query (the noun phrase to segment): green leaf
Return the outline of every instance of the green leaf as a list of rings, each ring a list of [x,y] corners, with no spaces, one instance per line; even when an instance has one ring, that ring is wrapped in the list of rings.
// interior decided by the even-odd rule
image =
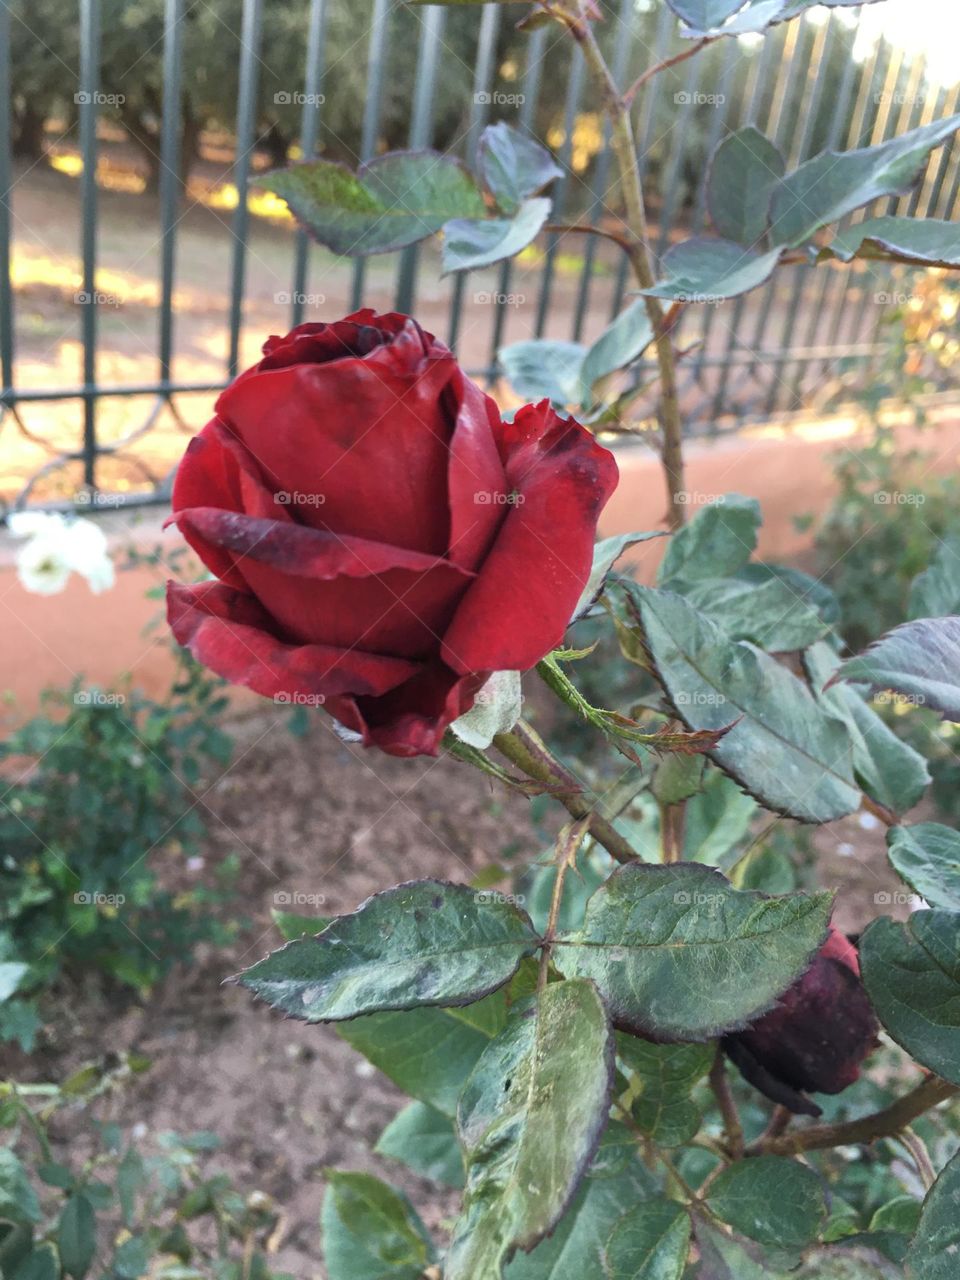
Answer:
[[[842,153],[827,151],[802,164],[779,183],[773,195],[771,234],[774,244],[799,247],[819,229],[879,197],[899,194],[909,189],[920,177],[930,151],[944,143],[960,126],[960,115],[954,115],[917,128],[874,146]]]
[[[599,381],[615,371],[628,367],[653,341],[654,333],[642,298],[627,306],[587,350],[580,372],[580,398],[584,405],[589,405],[594,398],[591,394],[592,389]]]
[[[795,1160],[770,1155],[733,1163],[721,1172],[710,1187],[706,1203],[718,1217],[741,1234],[771,1248],[804,1249],[816,1239],[826,1219],[827,1205],[821,1178],[813,1169]]]
[[[748,562],[756,547],[761,518],[759,503],[754,499],[734,493],[724,495],[721,500],[703,508],[671,538],[658,575],[658,583],[678,590],[677,582],[692,583],[725,577],[734,573]]]
[[[38,1246],[17,1268],[14,1272],[8,1273],[10,1280],[60,1280],[61,1270],[54,1247],[50,1242]]]
[[[803,655],[804,666],[819,701],[846,723],[852,742],[854,772],[867,794],[896,813],[905,813],[919,802],[931,780],[924,758],[896,734],[867,704],[856,689],[848,685],[836,685],[819,694],[840,665],[840,659],[826,643],[817,643]]]
[[[890,259],[910,263],[950,267],[960,266],[960,225],[954,222],[924,218],[884,216],[865,220],[839,231],[831,243],[823,251],[823,256],[834,257],[846,262],[856,257],[867,259]]]
[[[757,253],[729,240],[705,237],[694,237],[671,247],[664,255],[660,265],[664,276],[653,287],[640,291],[646,295],[690,303],[713,303],[745,293],[764,283],[770,276],[778,263],[781,252],[780,247],[764,253]]]
[[[625,1210],[648,1198],[653,1188],[653,1179],[636,1157],[636,1143],[632,1135],[626,1132],[626,1156],[611,1163],[605,1159],[604,1147],[620,1126],[610,1124],[604,1134],[599,1151],[578,1193],[552,1233],[529,1254],[518,1253],[504,1270],[504,1280],[569,1280],[573,1277],[599,1277],[603,1275],[607,1239],[611,1230]]]
[[[725,1234],[709,1225],[696,1216],[693,1220],[695,1235],[701,1258],[698,1280],[769,1280],[773,1274],[772,1270],[758,1261],[756,1246],[750,1242]],[[787,1280],[781,1276],[776,1280]]]
[[[506,1022],[506,1000],[502,989],[482,1001],[464,1008],[435,1009],[422,1008],[404,1012],[375,1014],[336,1025],[337,1033],[407,1094],[434,1107],[445,1115],[454,1116],[462,1085],[484,1050]]]
[[[24,1167],[14,1151],[8,1147],[2,1147],[0,1151],[0,1221],[7,1220],[13,1223],[26,1225],[40,1221],[41,1215],[40,1203]]]
[[[467,1185],[461,1217],[455,1228],[446,1263],[445,1280],[475,1280],[494,1275],[518,1248],[529,1251],[560,1222],[594,1153],[607,1118],[613,1072],[614,1042],[606,1010],[594,985],[584,980],[551,984],[515,1011],[502,1034],[487,1049],[464,1088],[456,1120],[467,1163]]]
[[[541,339],[523,341],[501,348],[498,353],[498,361],[513,390],[528,402],[535,402],[547,397],[554,404],[561,407],[577,403],[580,397],[580,372],[586,348],[579,343]]]
[[[746,836],[757,811],[756,801],[744,792],[725,774],[716,768],[709,772],[703,790],[687,803],[685,816],[684,855],[687,860],[720,866],[723,870],[742,839]]]
[[[425,1268],[435,1261],[436,1253],[426,1228],[405,1196],[379,1179],[364,1173],[328,1170],[326,1174],[328,1185],[324,1198],[321,1218],[324,1260],[329,1280],[421,1280]]]
[[[913,1196],[903,1195],[895,1197],[879,1207],[872,1216],[869,1226],[870,1231],[894,1231],[912,1237],[918,1227],[922,1206]]]
[[[709,1071],[716,1055],[713,1044],[660,1044],[619,1033],[617,1037],[618,1056],[630,1073],[631,1114],[643,1133],[660,1147],[670,1148],[688,1143],[701,1128],[702,1114],[691,1098],[692,1089]]]
[[[559,936],[553,951],[554,965],[568,977],[590,977],[596,982],[618,1028],[664,1041],[703,1041],[742,1027],[773,1006],[779,996],[803,973],[826,936],[832,902],[830,894],[776,898],[737,890],[715,869],[693,864],[666,866],[633,863],[621,866],[589,900],[582,930]]]
[[[78,1193],[68,1199],[61,1214],[57,1230],[57,1244],[62,1266],[67,1274],[80,1280],[87,1272],[93,1260],[96,1248],[96,1221],[93,1207],[84,1194]]]
[[[130,1236],[120,1244],[114,1255],[112,1263],[115,1274],[125,1280],[139,1280],[147,1275],[150,1265],[150,1248],[147,1239],[142,1236]]]
[[[528,135],[502,121],[483,129],[478,146],[477,167],[481,177],[504,213],[514,214],[525,199],[536,194],[554,179],[562,176],[562,171],[555,162],[549,151]]]
[[[511,730],[521,716],[523,698],[520,673],[516,671],[502,671],[493,673],[475,696],[473,707],[450,725],[451,731],[462,741],[475,748],[482,750],[490,746],[497,734]]]
[[[931,708],[952,721],[960,721],[960,616],[916,620],[905,623],[888,632],[859,655],[845,661],[831,680],[831,685],[841,680],[864,682],[875,692],[891,690],[904,696],[908,701]]]
[[[376,1153],[400,1161],[420,1175],[443,1185],[459,1189],[464,1185],[463,1163],[452,1120],[428,1105],[414,1101],[401,1110],[383,1131],[375,1147]]]
[[[630,1210],[617,1222],[606,1244],[606,1263],[603,1274],[609,1280],[681,1280],[689,1251],[691,1230],[690,1219],[684,1207],[675,1201],[659,1197],[645,1201]]]
[[[915,890],[931,907],[960,912],[960,833],[936,823],[928,822],[907,826],[897,826],[887,830],[888,859],[901,878]]]
[[[334,253],[358,256],[402,248],[437,232],[452,217],[482,217],[486,211],[482,195],[470,174],[456,159],[430,151],[392,152],[377,158],[353,173],[335,162],[316,160],[282,169],[257,178],[257,184],[283,198],[299,222]]]
[[[671,753],[664,756],[656,765],[650,787],[653,796],[659,805],[666,806],[677,805],[699,793],[703,786],[706,761],[702,755],[693,755],[685,756],[678,753]]]
[[[765,807],[806,822],[823,823],[846,815],[859,807],[861,796],[852,776],[852,747],[847,729],[820,706],[804,683],[774,659],[744,643],[727,641],[718,627],[677,594],[630,586],[627,595],[641,622],[647,650],[659,682],[683,723],[691,730],[718,729],[737,722],[708,754],[719,766]]]
[[[716,148],[711,158],[707,181],[706,198],[709,211],[718,234],[728,240],[747,245],[755,245],[766,232],[772,191],[785,172],[785,162],[777,146],[751,124],[725,138]]]
[[[767,582],[757,585],[735,578],[718,578],[699,583],[682,592],[699,611],[712,619],[729,640],[750,640],[770,653],[788,653],[804,649],[821,639],[830,630],[818,613],[800,598],[788,584],[778,578],[770,578]]]
[[[956,1211],[960,1198],[960,1153],[947,1164],[926,1196],[919,1224],[906,1258],[906,1274],[909,1280],[957,1280],[957,1259],[960,1254],[960,1214]]]
[[[9,961],[0,963],[0,1002],[4,1002],[16,991],[22,980],[29,970],[30,965],[20,962]]]
[[[509,981],[524,956],[534,952],[539,938],[524,911],[505,899],[481,894],[467,887],[434,880],[413,881],[370,897],[355,913],[336,918],[320,936],[293,941],[238,976],[241,983],[273,1007],[309,1022],[343,1020],[372,1012],[476,1001]]]
[[[128,1147],[117,1168],[116,1187],[124,1224],[131,1230],[136,1220],[137,1196],[146,1184],[146,1174],[143,1160],[134,1147]]]
[[[943,617],[960,613],[960,537],[952,536],[941,541],[935,551],[928,568],[916,577],[911,586],[907,616],[912,620],[933,617]]]
[[[551,200],[543,197],[534,197],[523,202],[512,219],[452,219],[445,224],[442,257],[443,274],[480,268],[514,256],[525,248],[536,238],[546,221],[551,209]]]
[[[288,942],[294,941],[306,936],[315,936],[323,931],[331,922],[331,917],[320,917],[308,916],[295,913],[272,909],[271,914],[272,919],[284,940]]]
[[[618,559],[632,546],[656,538],[667,536],[666,531],[650,531],[619,535],[601,540],[595,544],[590,575],[572,615],[571,622],[585,613],[601,591],[607,576]]]
[[[861,972],[870,1000],[885,1029],[915,1060],[951,1082],[960,1084],[960,915],[946,910],[917,911],[903,924],[883,917],[870,923],[859,944]]]
[[[689,26],[699,32],[719,26],[744,6],[744,0],[667,0],[672,10]]]

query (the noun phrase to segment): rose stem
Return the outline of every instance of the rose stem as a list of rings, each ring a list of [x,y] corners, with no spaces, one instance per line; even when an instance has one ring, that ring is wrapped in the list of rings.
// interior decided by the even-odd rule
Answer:
[[[931,1074],[910,1092],[879,1112],[851,1121],[828,1125],[810,1127],[777,1137],[762,1139],[748,1151],[748,1155],[769,1154],[794,1155],[805,1151],[872,1142],[878,1139],[897,1137],[918,1117],[928,1110],[960,1092],[959,1087]]]
[[[734,1159],[742,1158],[744,1149],[744,1139],[743,1130],[737,1107],[730,1088],[726,1073],[725,1057],[722,1048],[718,1045],[715,1059],[709,1075],[709,1083],[716,1099],[722,1116],[726,1141],[730,1156]]]
[[[573,817],[579,819],[588,818],[590,835],[616,860],[623,863],[635,861],[637,856],[630,845],[604,816],[600,814],[583,794],[583,788],[573,775],[556,759],[533,729],[521,719],[511,732],[498,734],[493,741],[495,748],[525,774],[536,781],[562,789],[557,797]]]

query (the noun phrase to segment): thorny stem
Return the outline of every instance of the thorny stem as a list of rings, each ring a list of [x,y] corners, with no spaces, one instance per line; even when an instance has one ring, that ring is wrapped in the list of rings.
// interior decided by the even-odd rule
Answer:
[[[716,1055],[709,1077],[710,1086],[716,1099],[722,1116],[727,1146],[731,1159],[739,1159],[743,1155],[744,1147],[743,1129],[738,1110],[727,1079],[725,1059],[722,1049],[718,1046]]]
[[[540,956],[537,989],[538,993],[544,989],[548,978],[552,943],[556,935],[566,876],[567,872],[575,863],[578,851],[589,825],[589,818],[585,817],[568,824],[563,828],[557,840],[555,861],[556,873],[548,919]]]
[[[522,720],[510,732],[498,734],[492,743],[504,756],[529,777],[552,788],[557,797],[573,817],[579,819],[589,818],[589,833],[616,860],[623,863],[635,861],[637,856],[632,847],[584,795],[582,786],[572,774],[556,759],[533,729]]]
[[[932,1075],[926,1078],[910,1092],[883,1110],[856,1120],[834,1124],[811,1127],[772,1138],[765,1137],[748,1150],[747,1155],[771,1154],[794,1155],[805,1151],[825,1149],[843,1145],[868,1144],[882,1138],[902,1137],[903,1132],[917,1118],[943,1101],[960,1093],[959,1087]]]
[[[911,1128],[907,1128],[899,1136],[899,1140],[910,1153],[916,1166],[918,1173],[926,1191],[930,1190],[936,1180],[937,1176],[925,1143]]]
[[[588,18],[566,23],[583,52],[587,66],[599,88],[604,109],[610,122],[612,147],[617,160],[631,240],[626,249],[635,275],[642,289],[654,287],[655,279],[650,256],[648,229],[628,98],[620,93],[595,37]],[[646,310],[653,330],[660,377],[661,460],[668,492],[668,521],[671,528],[677,529],[685,520],[682,426],[678,394],[675,352],[660,300],[645,295]]]

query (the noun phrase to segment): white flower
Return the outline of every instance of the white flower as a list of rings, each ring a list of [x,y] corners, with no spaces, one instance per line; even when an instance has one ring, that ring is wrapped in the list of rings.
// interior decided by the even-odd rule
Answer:
[[[68,520],[58,513],[16,512],[8,518],[8,527],[14,537],[28,539],[17,555],[18,576],[26,590],[43,595],[57,594],[64,589],[72,571],[85,578],[93,593],[99,593],[113,586],[115,579],[114,567],[108,553],[106,535],[94,522],[84,518]]]

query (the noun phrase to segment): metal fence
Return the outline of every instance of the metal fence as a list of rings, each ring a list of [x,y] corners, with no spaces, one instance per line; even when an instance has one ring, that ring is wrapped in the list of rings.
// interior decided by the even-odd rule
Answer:
[[[177,105],[184,85],[183,18],[196,0],[165,0],[158,220],[158,294],[152,376],[106,382],[97,375],[103,340],[98,294],[100,113],[101,0],[80,0],[79,57],[76,79],[80,198],[78,273],[81,293],[79,381],[72,385],[25,385],[18,373],[20,291],[14,288],[12,238],[22,173],[13,163],[11,144],[11,30],[22,19],[0,0],[0,440],[5,450],[25,441],[45,459],[6,487],[5,504],[121,489],[129,502],[164,496],[169,476],[162,464],[118,479],[104,461],[143,458],[146,440],[163,415],[171,415],[179,431],[201,426],[195,393],[214,393],[239,371],[249,324],[248,274],[254,217],[247,196],[257,138],[257,103],[263,75],[276,74],[260,60],[266,0],[243,0],[232,178],[240,195],[224,236],[230,251],[222,364],[206,378],[177,380],[178,232],[184,215]],[[828,145],[844,148],[869,144],[958,109],[958,89],[928,84],[924,66],[881,41],[860,59],[846,58],[840,77],[825,74],[849,39],[850,10],[830,10],[776,28],[760,45],[729,39],[713,45],[709,65],[695,58],[665,74],[639,104],[635,127],[660,255],[679,225],[681,237],[707,228],[702,191],[685,184],[694,122],[701,151],[750,121],[775,139],[792,165],[822,148],[825,117]],[[691,432],[710,432],[807,406],[811,392],[851,360],[866,369],[879,350],[878,323],[896,292],[887,269],[859,264],[852,269],[783,267],[767,287],[730,303],[687,308],[679,328],[685,416]],[[631,286],[626,267],[593,237],[550,235],[537,258],[437,284],[430,251],[416,247],[395,255],[393,285],[385,283],[384,269],[359,259],[350,267],[344,302],[355,308],[369,298],[415,312],[428,291],[432,327],[460,351],[471,373],[493,384],[497,377],[497,350],[506,342],[543,335],[589,341],[620,310]],[[592,105],[579,51],[560,55],[556,31],[539,29],[527,40],[525,65],[512,71],[513,94],[497,93],[505,70],[498,63],[498,40],[516,11],[489,3],[470,12],[476,28],[472,66],[463,72],[464,126],[456,147],[469,158],[487,121],[504,117],[541,133],[543,87],[561,65],[566,82],[550,135],[565,175],[555,186],[556,215],[597,222],[616,200],[612,162],[605,135],[587,167],[576,165],[577,126]],[[409,146],[428,146],[434,139],[434,99],[449,10],[440,6],[412,9],[394,0],[354,0],[359,40],[354,54],[367,64],[359,159],[370,158],[380,147],[385,68],[395,23],[419,23],[416,61],[409,66]],[[326,96],[336,92],[338,69],[324,56],[329,0],[312,0],[304,14],[303,66],[284,70],[303,85],[298,150],[305,156],[316,154]],[[620,0],[611,47],[615,73],[622,82],[634,66],[661,60],[681,47],[675,17],[661,0],[640,26],[641,0]],[[935,152],[924,179],[909,196],[883,201],[880,211],[955,218],[960,188],[960,145]],[[288,313],[273,325],[330,315],[307,308],[317,252],[302,233],[274,232],[286,236]],[[101,424],[104,407],[117,398],[146,406],[136,425],[105,439]],[[63,410],[51,435],[31,422],[30,412],[56,402]],[[671,122],[665,130],[659,106],[667,94]]]

